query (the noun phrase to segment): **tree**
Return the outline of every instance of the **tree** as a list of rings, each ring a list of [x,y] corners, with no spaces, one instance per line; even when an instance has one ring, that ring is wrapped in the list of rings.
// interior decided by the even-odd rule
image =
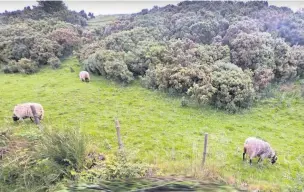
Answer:
[[[88,15],[91,19],[95,18],[94,14],[90,12],[89,11]]]
[[[83,10],[82,9],[79,13],[83,18],[88,19],[88,17],[85,11]]]
[[[66,10],[67,8],[65,4],[61,0],[55,1],[51,1],[42,0],[38,1],[38,6],[42,8],[45,11],[49,13],[55,12],[63,10]]]

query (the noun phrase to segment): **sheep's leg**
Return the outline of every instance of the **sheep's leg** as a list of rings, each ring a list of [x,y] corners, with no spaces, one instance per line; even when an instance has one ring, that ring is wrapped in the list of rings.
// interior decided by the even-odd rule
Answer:
[[[252,165],[252,159],[251,157],[249,163],[250,161],[250,165]]]
[[[246,149],[247,148],[244,148],[243,157],[243,161],[245,161]]]
[[[259,156],[258,163],[261,162],[262,158],[261,160],[261,156],[260,158]]]
[[[34,122],[31,116],[30,118],[32,122]]]
[[[261,155],[259,161],[261,164],[263,160],[264,160],[265,156],[266,155]]]

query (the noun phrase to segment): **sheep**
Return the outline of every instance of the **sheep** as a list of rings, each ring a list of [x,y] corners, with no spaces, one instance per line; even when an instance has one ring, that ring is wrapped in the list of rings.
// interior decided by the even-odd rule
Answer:
[[[90,76],[88,72],[86,71],[81,71],[79,74],[80,80],[84,82],[84,81],[89,82],[90,80]]]
[[[31,107],[29,106],[33,105],[35,107],[37,115],[40,121],[41,120],[42,120],[44,116],[44,110],[41,104],[37,103],[22,103],[24,104],[19,104],[15,106],[13,111],[13,115],[12,117],[15,122],[19,120],[19,119],[24,120],[22,119],[30,118],[33,122],[34,115],[32,113]]]
[[[273,164],[277,161],[277,157],[275,152],[271,147],[269,143],[261,139],[259,139],[254,137],[250,137],[246,139],[244,144],[243,161],[245,161],[245,157],[246,153],[247,153],[250,159],[250,165],[252,165],[252,159],[256,157],[259,157],[258,163],[263,161],[264,158],[268,158],[271,159],[271,163]]]

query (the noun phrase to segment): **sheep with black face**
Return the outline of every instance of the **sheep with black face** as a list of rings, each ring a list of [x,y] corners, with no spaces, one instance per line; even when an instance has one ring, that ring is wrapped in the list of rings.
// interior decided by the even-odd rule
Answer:
[[[264,158],[268,158],[270,159],[272,164],[274,164],[277,160],[277,156],[275,152],[271,147],[269,143],[261,139],[253,137],[250,137],[246,139],[244,144],[243,161],[245,160],[245,156],[247,153],[250,159],[250,165],[252,165],[252,159],[256,157],[259,157],[258,163],[263,161]]]
[[[12,117],[14,121],[22,120],[28,118],[29,118],[33,121],[34,116],[31,109],[31,104],[36,110],[37,115],[40,121],[41,120],[42,120],[44,116],[44,110],[41,104],[37,103],[22,103],[24,104],[19,104],[15,106],[13,111],[13,115]]]
[[[81,71],[79,74],[79,76],[80,80],[84,82],[85,80],[85,82],[89,82],[90,80],[90,76],[88,72],[86,71]]]

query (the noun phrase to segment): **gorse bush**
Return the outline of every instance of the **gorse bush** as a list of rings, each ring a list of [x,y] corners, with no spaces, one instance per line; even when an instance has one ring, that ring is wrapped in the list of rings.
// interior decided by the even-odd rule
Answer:
[[[251,72],[246,70],[244,71],[233,64],[227,63],[223,63],[219,62],[216,66],[212,73],[211,77],[212,81],[212,85],[216,90],[212,96],[211,101],[213,105],[219,108],[225,109],[231,112],[235,112],[243,108],[247,108],[251,106],[253,102],[255,93],[253,87],[251,76],[252,76]]]
[[[17,62],[15,61],[11,61],[4,67],[3,71],[6,73],[17,73],[30,74],[34,73],[38,71],[38,67],[37,63],[29,59],[23,58]]]
[[[297,70],[297,75],[303,78],[304,76],[304,47],[302,46],[293,46],[291,50],[289,63],[293,66],[297,66],[293,68],[296,68]]]
[[[54,57],[50,58],[48,60],[48,65],[49,65],[54,69],[56,69],[60,67],[61,63],[61,62],[58,58]]]
[[[282,82],[291,81],[289,80],[294,80],[298,74],[297,73],[297,68],[298,66],[297,59],[294,53],[295,53],[293,48],[289,47],[282,39],[277,39],[275,42],[275,46],[274,50],[275,56],[275,61],[276,67],[274,71],[275,76],[277,80],[277,81]]]
[[[266,33],[253,33],[249,34],[245,33],[241,33],[231,42],[231,61],[235,64],[243,69],[250,69],[255,70],[259,68],[259,67],[263,67],[274,68],[274,61],[273,44],[273,40],[270,34]]]
[[[49,34],[51,40],[55,41],[63,47],[62,54],[66,56],[71,54],[73,49],[80,43],[80,38],[78,32],[77,33],[76,29],[70,28],[60,28],[53,31]]]
[[[260,68],[256,70],[255,70],[253,78],[254,80],[254,87],[256,91],[260,91],[264,89],[271,83],[275,76],[272,69],[266,68]]]
[[[109,50],[101,50],[94,54],[89,57],[84,63],[84,67],[88,70],[92,72],[115,80],[120,82],[127,83],[131,82],[133,80],[133,76],[131,72],[129,71],[127,66],[123,59],[123,53]]]

